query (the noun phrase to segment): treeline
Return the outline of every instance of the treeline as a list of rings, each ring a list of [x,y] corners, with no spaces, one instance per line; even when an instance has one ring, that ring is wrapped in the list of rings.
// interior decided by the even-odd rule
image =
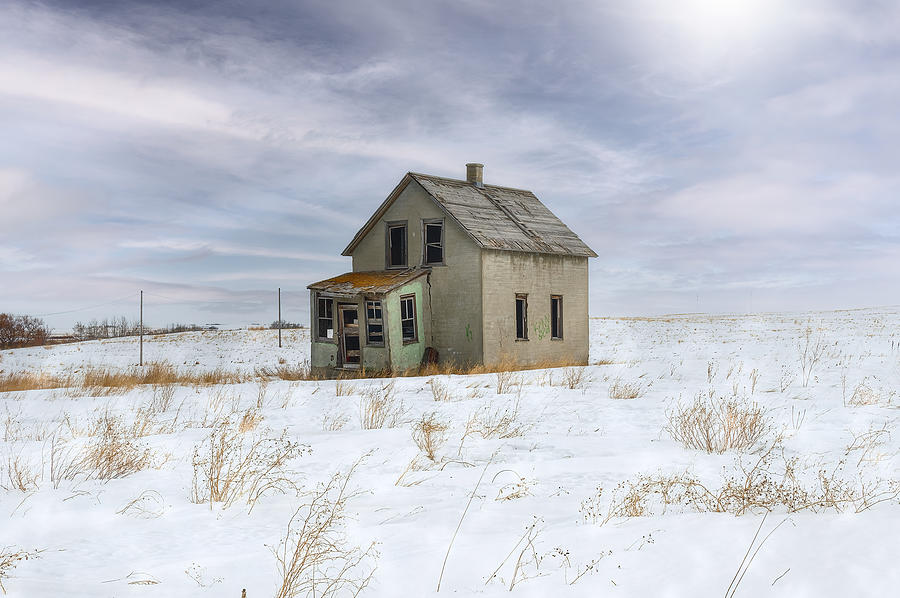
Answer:
[[[300,324],[283,320],[275,320],[270,324],[270,329],[279,329],[277,328],[286,329],[299,329],[304,327]]]
[[[73,337],[78,340],[90,340],[114,338],[129,336],[134,336],[140,334],[140,322],[136,320],[129,320],[123,316],[111,318],[105,318],[101,320],[94,319],[86,323],[76,322],[73,328]],[[217,329],[215,326],[202,326],[195,324],[172,323],[167,326],[159,328],[144,327],[144,334],[148,335]]]
[[[20,316],[0,312],[0,349],[44,345],[51,333],[42,319],[26,315]]]

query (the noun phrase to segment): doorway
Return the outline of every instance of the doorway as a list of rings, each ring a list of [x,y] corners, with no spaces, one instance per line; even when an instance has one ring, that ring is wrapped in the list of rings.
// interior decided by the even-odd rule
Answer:
[[[340,362],[344,368],[359,368],[361,352],[360,347],[358,309],[357,304],[339,304],[338,307],[341,329],[340,336]]]

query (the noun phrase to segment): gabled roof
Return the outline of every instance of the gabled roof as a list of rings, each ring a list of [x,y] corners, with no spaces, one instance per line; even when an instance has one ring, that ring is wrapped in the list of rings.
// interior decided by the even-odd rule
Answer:
[[[383,294],[400,287],[409,282],[427,273],[426,269],[406,269],[400,270],[357,272],[350,272],[308,285],[308,289],[339,294],[355,295],[364,293]]]
[[[413,180],[423,187],[433,200],[482,248],[535,253],[596,257],[595,253],[530,191],[491,185],[480,187],[466,181],[409,172],[402,180],[369,220],[358,232],[342,254],[348,256],[375,225],[400,193]]]

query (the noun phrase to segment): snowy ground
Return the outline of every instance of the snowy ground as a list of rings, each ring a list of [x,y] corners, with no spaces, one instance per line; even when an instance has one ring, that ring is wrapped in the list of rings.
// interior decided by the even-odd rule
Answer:
[[[20,563],[3,582],[10,596],[241,596],[273,596],[280,581],[272,550],[284,537],[289,518],[318,484],[364,457],[349,483],[361,493],[350,501],[343,539],[348,547],[377,544],[355,575],[377,567],[364,596],[431,596],[442,574],[440,595],[499,595],[512,590],[521,595],[684,596],[725,595],[764,517],[761,508],[737,516],[647,494],[631,516],[607,516],[628,492],[626,482],[671,475],[690,476],[713,490],[757,461],[771,442],[777,445],[767,466],[773,478],[783,479],[787,462],[802,487],[821,489],[820,470],[854,500],[793,512],[780,505],[767,515],[753,549],[774,528],[740,580],[737,596],[892,596],[900,585],[900,500],[890,494],[891,481],[900,479],[900,396],[900,309],[885,309],[784,315],[708,316],[591,320],[592,356],[583,381],[565,384],[575,371],[549,370],[515,373],[510,388],[498,395],[498,375],[436,376],[451,400],[436,402],[429,378],[399,378],[394,388],[398,420],[392,428],[362,429],[360,411],[368,396],[379,396],[383,380],[282,382],[177,387],[166,406],[159,408],[165,389],[142,388],[98,398],[76,389],[0,393],[0,549],[43,550],[37,559]],[[302,492],[265,493],[250,511],[245,499],[227,507],[191,502],[195,447],[203,454],[214,421],[249,414],[262,420],[239,435],[244,442],[281,436],[307,445],[285,474]],[[168,361],[177,367],[252,372],[256,367],[303,361],[308,351],[305,331],[285,332],[284,349],[278,350],[272,331],[221,331],[165,336],[145,343],[145,360]],[[772,428],[752,449],[713,454],[682,446],[665,430],[668,412],[700,394],[721,401],[733,398],[763,406]],[[97,439],[96,420],[106,417],[126,425],[146,422],[129,442],[152,453],[152,467],[106,482],[83,472],[67,479],[58,466]],[[136,363],[136,341],[129,339],[0,352],[0,370],[63,373],[90,365],[123,368]],[[430,413],[449,427],[433,461],[422,455],[411,434],[414,423]],[[804,387],[799,350],[807,330],[826,347]],[[466,431],[467,422],[498,422],[505,414],[513,434],[500,438]],[[24,491],[14,488],[9,471],[14,463],[34,478]],[[638,387],[635,399],[611,399],[610,386]],[[55,473],[50,470],[54,439],[57,447]]]

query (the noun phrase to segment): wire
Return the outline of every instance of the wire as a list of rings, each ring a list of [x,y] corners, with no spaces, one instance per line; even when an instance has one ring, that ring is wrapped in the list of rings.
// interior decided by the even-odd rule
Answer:
[[[134,294],[129,294],[127,296],[104,303],[76,309],[57,312],[38,314],[34,317],[42,317],[72,313],[93,309],[122,302],[126,300],[134,300]]]

